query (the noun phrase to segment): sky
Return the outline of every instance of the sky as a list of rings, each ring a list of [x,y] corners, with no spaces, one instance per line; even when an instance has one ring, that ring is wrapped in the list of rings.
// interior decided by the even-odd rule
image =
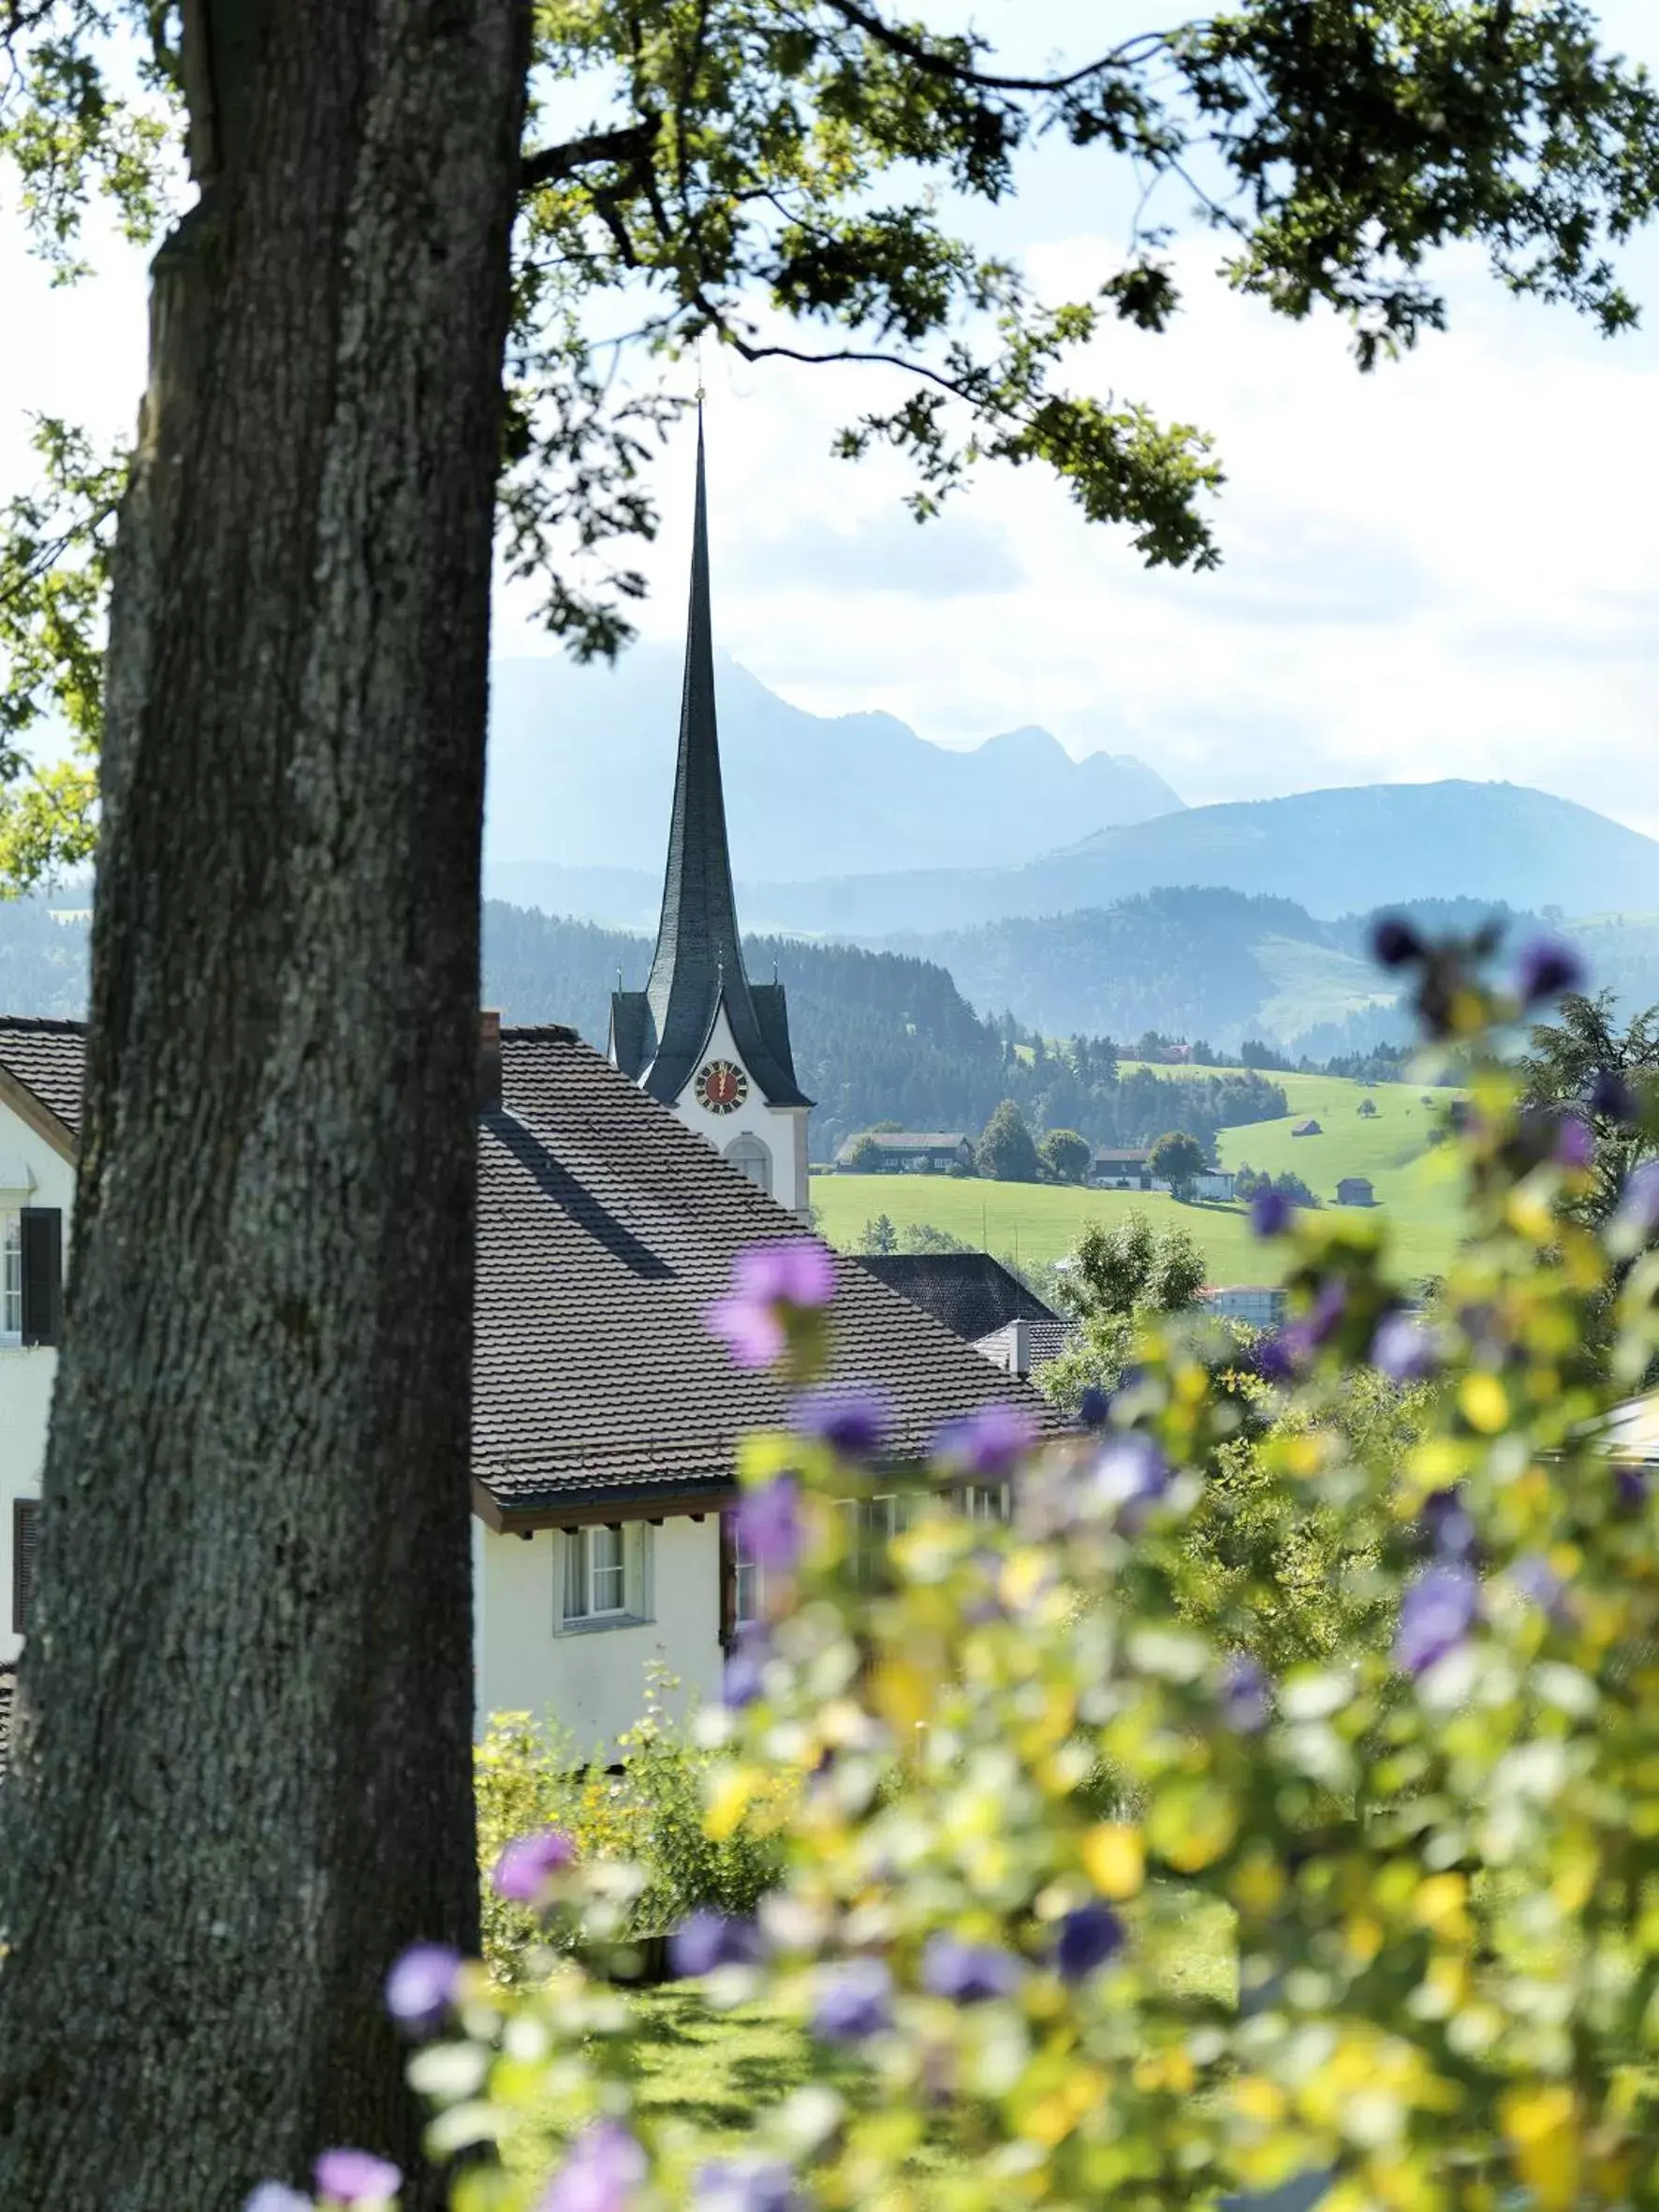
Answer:
[[[963,746],[1026,723],[1049,728],[1073,751],[1135,752],[1195,804],[1359,782],[1461,776],[1531,783],[1659,833],[1659,238],[1643,238],[1626,257],[1628,282],[1650,307],[1638,334],[1608,343],[1565,311],[1509,301],[1471,255],[1446,264],[1452,327],[1400,362],[1361,377],[1334,318],[1289,326],[1215,280],[1216,242],[1188,234],[1176,251],[1186,307],[1169,335],[1108,332],[1076,378],[1211,431],[1228,479],[1212,515],[1226,558],[1219,574],[1145,571],[1123,534],[1085,524],[1053,480],[1034,471],[982,470],[939,522],[918,528],[900,505],[908,479],[894,461],[837,462],[829,450],[834,428],[887,393],[878,373],[705,360],[714,604],[719,643],[783,697],[822,715],[884,707],[938,744]],[[61,412],[115,439],[130,434],[142,376],[145,286],[139,258],[100,239],[95,284],[55,291],[1,216],[0,277],[10,339],[0,352],[0,497],[30,481],[26,411]],[[1021,258],[1045,297],[1085,297],[1119,263],[1128,208],[1108,160],[1053,146],[1025,163],[1019,198],[977,235]],[[1162,12],[1121,0],[983,0],[973,11],[938,0],[933,21],[975,19],[1019,66],[1085,54]],[[683,619],[692,459],[688,426],[661,462],[662,534],[637,557],[654,586],[640,621],[645,636],[677,640]],[[1659,70],[1659,7],[1651,0],[1603,0],[1608,41]],[[495,651],[506,656],[555,652],[522,591],[497,592]]]

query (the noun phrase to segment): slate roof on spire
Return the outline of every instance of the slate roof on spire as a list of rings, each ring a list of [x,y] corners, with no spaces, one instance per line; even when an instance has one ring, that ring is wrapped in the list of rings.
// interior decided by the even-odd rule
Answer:
[[[699,408],[693,555],[676,780],[660,922],[651,973],[644,993],[617,992],[612,998],[611,1054],[617,1065],[661,1102],[671,1103],[682,1095],[708,1048],[723,1001],[740,1058],[766,1100],[771,1105],[810,1106],[796,1080],[782,987],[751,987],[744,968],[729,855],[718,745],[710,596],[703,430]]]

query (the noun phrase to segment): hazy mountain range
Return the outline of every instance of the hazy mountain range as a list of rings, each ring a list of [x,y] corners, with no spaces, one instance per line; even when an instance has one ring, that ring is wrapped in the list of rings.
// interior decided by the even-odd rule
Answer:
[[[1290,900],[1311,915],[1331,918],[1413,900],[1470,898],[1535,911],[1554,906],[1569,915],[1659,909],[1659,843],[1573,803],[1512,784],[1446,783],[1354,787],[1263,801],[1186,808],[1131,825],[1108,828],[1035,860],[998,868],[914,868],[813,880],[750,877],[739,882],[742,919],[749,927],[869,942],[974,927],[989,921],[1097,909],[1158,889],[1200,887]],[[653,926],[660,892],[660,862],[651,870],[530,867],[491,873],[490,889],[522,903],[637,928]]]
[[[1027,860],[1091,832],[1181,809],[1180,797],[1139,759],[1099,751],[1075,761],[1050,734],[1031,727],[994,736],[973,751],[940,748],[883,712],[822,718],[785,702],[734,661],[717,663],[717,689],[730,846],[741,877],[792,880],[922,867],[976,867]],[[523,873],[540,863],[660,873],[672,791],[682,670],[678,650],[640,645],[612,669],[579,667],[564,659],[506,659],[493,664],[486,866],[492,891],[524,899]]]

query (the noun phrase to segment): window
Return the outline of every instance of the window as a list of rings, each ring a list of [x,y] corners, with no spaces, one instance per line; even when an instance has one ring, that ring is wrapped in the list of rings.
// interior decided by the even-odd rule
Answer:
[[[565,1627],[597,1625],[648,1617],[647,1567],[648,1530],[644,1525],[604,1524],[563,1532],[564,1556],[560,1622]]]
[[[12,1630],[18,1635],[27,1635],[32,1615],[37,1552],[39,1505],[36,1500],[16,1499],[12,1511]]]
[[[22,1217],[17,1210],[0,1211],[0,1345],[20,1345],[22,1339],[23,1311]]]
[[[727,1148],[725,1157],[735,1171],[770,1196],[772,1187],[771,1160],[768,1148],[759,1138],[744,1133],[736,1138]]]
[[[765,1604],[764,1573],[760,1564],[747,1550],[737,1515],[728,1517],[732,1582],[732,1626],[739,1630],[763,1618]]]

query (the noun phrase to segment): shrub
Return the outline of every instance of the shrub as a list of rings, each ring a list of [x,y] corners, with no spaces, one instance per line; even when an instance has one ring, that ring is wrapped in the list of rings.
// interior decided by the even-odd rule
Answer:
[[[1087,1140],[1075,1130],[1058,1128],[1044,1136],[1040,1148],[1041,1160],[1060,1182],[1081,1183],[1087,1175],[1092,1157],[1092,1149]]]
[[[1186,1320],[1140,1326],[1136,1373],[1095,1429],[1019,1463],[1027,1433],[1010,1408],[961,1425],[873,1576],[858,1531],[869,1472],[818,1440],[777,1431],[749,1440],[743,1496],[793,1537],[769,1583],[770,1619],[724,1709],[698,1723],[705,1837],[726,1844],[797,1774],[780,1886],[752,1924],[698,1928],[711,2006],[763,1991],[815,2037],[818,2078],[802,2095],[759,2095],[725,2201],[838,2206],[914,2202],[912,2156],[945,2131],[965,2157],[945,2197],[956,2208],[1115,2205],[1162,2212],[1321,2172],[1349,2212],[1560,2212],[1654,2203],[1659,2146],[1659,1493],[1607,1452],[1607,1417],[1659,1349],[1659,1168],[1637,1171],[1605,1229],[1575,1217],[1594,1174],[1582,1147],[1519,1114],[1514,1075],[1481,1042],[1524,1010],[1450,944],[1423,952],[1420,999],[1470,1060],[1475,1108],[1459,1127],[1472,1229],[1431,1319],[1408,1313],[1386,1264],[1387,1224],[1298,1210],[1284,1230],[1292,1320],[1277,1338],[1201,1359]],[[534,2204],[715,2201],[679,2120],[634,2096],[628,2012],[595,1975],[624,1916],[604,1864],[550,1871],[539,1897],[559,1961],[511,2000],[457,1980],[451,2039],[414,2061],[447,2153],[508,2138],[512,2158],[457,2175],[458,2212],[516,2212]],[[1155,1969],[1152,1899],[1176,1892],[1231,1937],[1243,2004]],[[1020,1470],[1010,1525],[959,1508],[953,1483],[996,1484]],[[792,1380],[815,1364],[822,1313],[783,1309]],[[600,2162],[625,2181],[581,2195]]]

